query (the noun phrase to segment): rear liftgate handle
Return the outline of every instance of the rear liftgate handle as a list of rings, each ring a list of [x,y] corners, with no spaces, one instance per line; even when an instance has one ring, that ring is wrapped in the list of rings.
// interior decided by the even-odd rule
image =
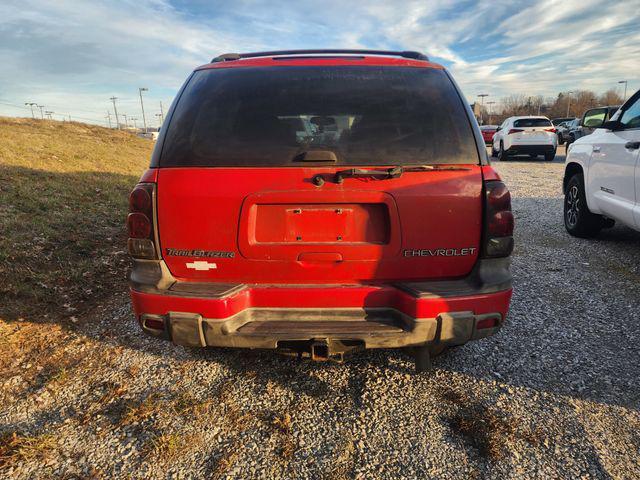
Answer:
[[[324,264],[331,263],[335,263],[342,262],[343,258],[342,254],[335,252],[309,252],[305,253],[300,253],[297,258],[297,262],[308,263]]]

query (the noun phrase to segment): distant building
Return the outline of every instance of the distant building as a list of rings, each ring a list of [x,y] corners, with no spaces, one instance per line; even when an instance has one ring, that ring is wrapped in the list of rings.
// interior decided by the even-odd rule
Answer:
[[[470,105],[470,106],[472,110],[475,117],[479,124],[481,123],[481,104],[475,102],[471,104]]]

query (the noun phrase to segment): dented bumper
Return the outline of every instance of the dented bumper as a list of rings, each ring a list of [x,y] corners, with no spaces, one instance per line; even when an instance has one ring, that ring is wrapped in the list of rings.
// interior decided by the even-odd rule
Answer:
[[[495,334],[504,323],[511,295],[511,279],[508,269],[508,259],[481,260],[470,275],[458,280],[419,282],[376,285],[240,285],[180,282],[172,278],[162,262],[139,261],[130,276],[131,294],[135,314],[144,332],[182,345],[277,349],[314,352],[324,356],[338,355],[355,348],[390,348],[436,344],[457,345]]]

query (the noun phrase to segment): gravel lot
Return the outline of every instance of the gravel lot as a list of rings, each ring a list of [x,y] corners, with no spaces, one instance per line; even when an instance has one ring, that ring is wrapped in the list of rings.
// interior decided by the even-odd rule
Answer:
[[[15,478],[189,478],[426,478],[640,478],[640,307],[639,234],[620,226],[607,231],[594,241],[569,238],[562,225],[561,182],[564,156],[553,162],[518,160],[495,165],[514,195],[517,247],[513,258],[514,294],[508,323],[498,336],[461,347],[435,360],[433,374],[415,375],[411,358],[399,351],[355,353],[343,364],[311,364],[268,353],[222,350],[189,350],[142,336],[134,321],[124,292],[97,308],[92,317],[67,324],[46,324],[64,348],[65,369],[44,379],[47,367],[36,358],[9,382],[0,401],[0,427],[3,432],[18,431],[32,436],[34,444],[0,463],[0,476]],[[23,332],[42,327],[33,324],[22,327]]]

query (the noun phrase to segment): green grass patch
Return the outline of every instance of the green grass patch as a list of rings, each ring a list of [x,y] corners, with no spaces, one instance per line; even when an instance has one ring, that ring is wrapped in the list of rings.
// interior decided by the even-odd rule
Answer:
[[[129,133],[75,123],[0,118],[0,276],[3,280],[0,284],[0,319],[30,318],[36,320],[42,316],[75,316],[114,291],[126,289],[125,275],[128,264],[124,223],[126,218],[128,194],[147,166],[153,145],[151,141],[139,138]]]

